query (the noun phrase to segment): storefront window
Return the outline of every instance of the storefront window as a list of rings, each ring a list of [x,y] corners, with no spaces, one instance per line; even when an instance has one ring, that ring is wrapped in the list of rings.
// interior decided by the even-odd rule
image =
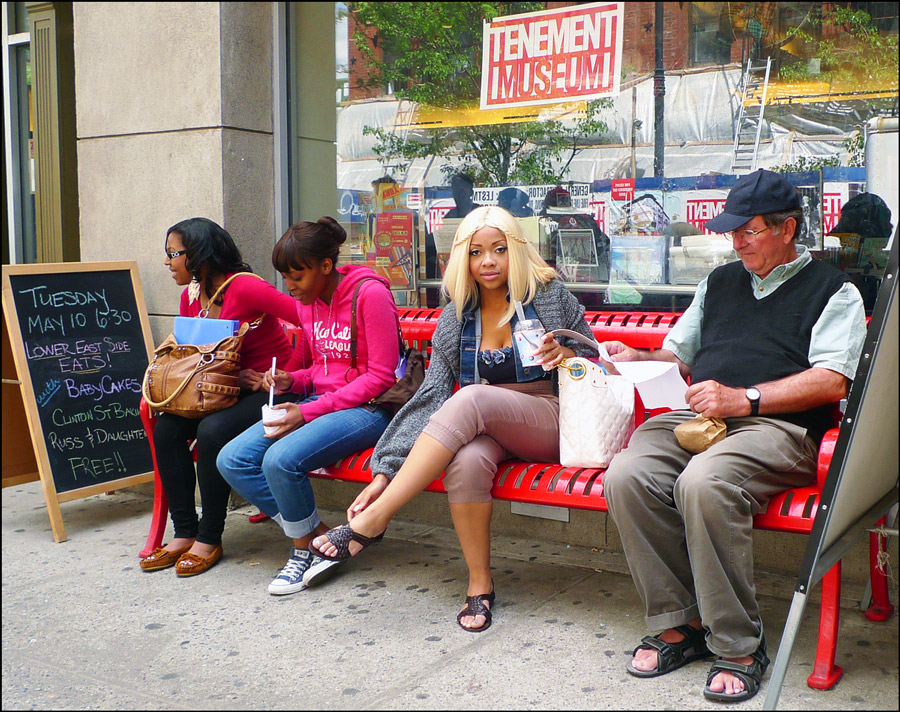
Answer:
[[[889,3],[555,3],[358,3],[339,7],[338,36],[348,44],[337,118],[339,212],[352,237],[348,259],[377,268],[390,279],[399,305],[439,306],[438,286],[457,224],[475,205],[502,204],[520,220],[524,233],[589,309],[684,310],[700,282],[715,267],[738,258],[726,237],[709,233],[703,225],[721,211],[730,186],[743,174],[759,167],[784,172],[802,193],[806,224],[797,241],[851,273],[876,277],[882,255],[874,242],[833,235],[844,205],[873,182],[864,155],[867,122],[876,117],[897,117],[897,5]],[[897,179],[882,197],[897,223]],[[662,27],[655,27],[658,4],[663,14]],[[653,75],[660,63],[665,77]]]
[[[4,83],[8,88],[8,105],[4,107],[6,116],[12,117],[5,127],[4,138],[8,160],[6,176],[7,222],[7,239],[3,246],[4,263],[31,263],[36,261],[34,132],[34,111],[32,89],[29,20],[25,3],[4,3],[7,34],[4,38],[4,46],[7,51],[7,59],[4,63]]]

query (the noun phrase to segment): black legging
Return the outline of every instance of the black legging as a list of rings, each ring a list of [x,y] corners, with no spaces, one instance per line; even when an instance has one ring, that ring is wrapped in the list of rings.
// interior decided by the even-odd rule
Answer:
[[[235,405],[200,419],[191,419],[164,413],[159,415],[154,429],[154,442],[160,479],[168,500],[175,538],[195,538],[199,542],[214,546],[220,543],[225,523],[230,487],[217,470],[216,461],[219,452],[225,444],[261,419],[261,408],[268,400],[268,392],[243,392]],[[198,520],[195,504],[195,484],[199,484],[202,515]],[[197,453],[196,474],[188,443],[197,438]],[[274,398],[276,403],[298,400],[297,394],[287,393]]]

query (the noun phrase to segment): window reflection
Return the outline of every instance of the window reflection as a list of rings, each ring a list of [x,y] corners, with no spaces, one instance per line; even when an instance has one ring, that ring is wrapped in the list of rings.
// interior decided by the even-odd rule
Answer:
[[[588,308],[685,309],[699,282],[715,267],[738,258],[727,239],[704,229],[707,221],[719,213],[737,176],[758,167],[784,172],[802,195],[806,221],[798,241],[819,256],[877,277],[877,257],[859,267],[860,253],[841,242],[838,254],[826,237],[839,221],[843,207],[871,182],[863,155],[866,122],[874,116],[897,115],[897,4],[888,3],[664,3],[664,93],[654,78],[656,38],[655,3],[624,3],[620,93],[607,102],[510,108],[494,114],[478,107],[482,47],[471,28],[493,18],[459,18],[448,9],[442,22],[427,29],[411,9],[402,23],[392,21],[390,3],[348,4],[346,97],[338,109],[338,181],[341,215],[355,243],[351,258],[380,269],[392,282],[398,303],[437,307],[437,290],[455,227],[477,205],[501,205],[516,215],[528,237]],[[757,118],[747,167],[739,167],[735,131],[742,109]],[[655,95],[664,97],[664,175],[656,176]],[[548,151],[550,133],[568,131],[566,146]],[[522,4],[516,12],[543,10],[545,3]],[[751,60],[769,68],[768,78],[748,64]],[[453,51],[463,33],[470,38],[456,56]]]

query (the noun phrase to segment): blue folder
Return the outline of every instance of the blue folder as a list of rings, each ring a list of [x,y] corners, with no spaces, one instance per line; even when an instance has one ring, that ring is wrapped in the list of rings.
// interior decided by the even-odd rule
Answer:
[[[232,336],[240,329],[240,321],[230,320],[175,316],[174,335],[177,343],[182,344],[202,345],[215,343],[224,338]]]

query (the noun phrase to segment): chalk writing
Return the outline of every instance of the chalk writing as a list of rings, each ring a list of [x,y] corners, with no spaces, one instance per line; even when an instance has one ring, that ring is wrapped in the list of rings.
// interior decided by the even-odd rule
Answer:
[[[60,382],[54,379],[47,382],[43,390],[37,397],[37,401],[40,406],[46,405],[59,390],[63,386]]]
[[[147,364],[147,350],[135,292],[135,284],[129,269],[90,269],[90,263],[83,263],[66,272],[16,274],[10,280],[22,347],[33,387],[43,438],[57,493],[152,471],[152,460],[140,417],[139,406],[142,380]]]

